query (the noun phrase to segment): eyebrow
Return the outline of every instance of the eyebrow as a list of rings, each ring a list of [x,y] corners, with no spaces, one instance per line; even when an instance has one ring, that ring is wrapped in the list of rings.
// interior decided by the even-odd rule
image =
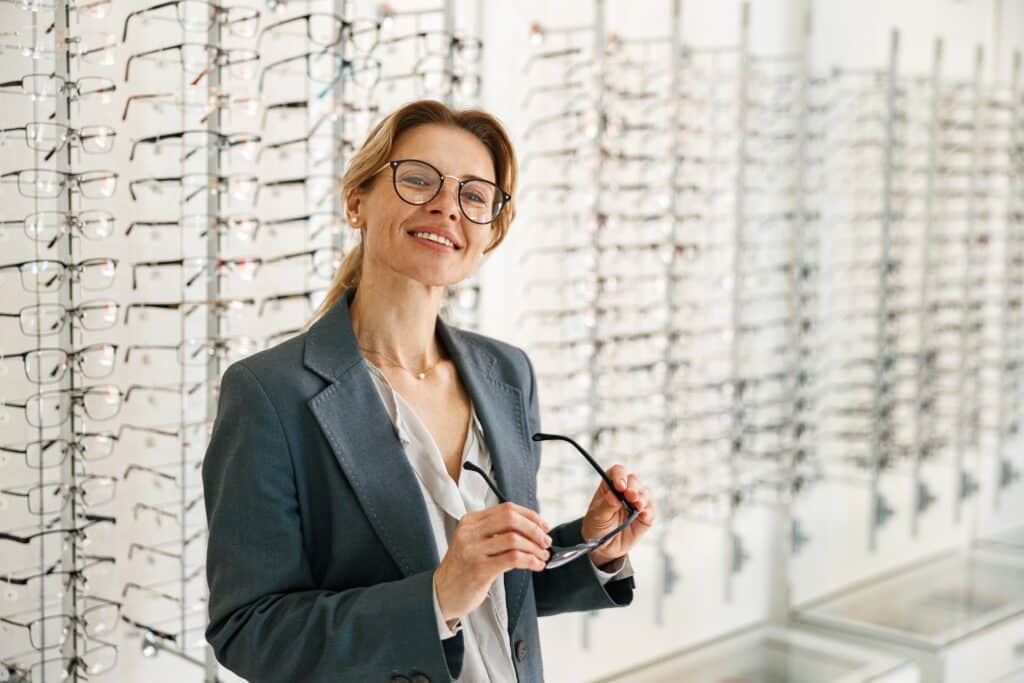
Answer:
[[[488,182],[495,183],[497,180],[491,180],[487,178],[473,174],[467,174],[459,177],[465,180],[470,179],[474,179],[483,180]]]
[[[492,180],[486,177],[471,173],[463,175],[456,176],[463,180],[475,179],[497,184],[497,179]],[[413,159],[417,159],[433,166],[438,169],[447,176],[450,175],[455,175],[445,173],[438,164],[432,161],[414,156],[410,157],[399,157],[397,158]]]

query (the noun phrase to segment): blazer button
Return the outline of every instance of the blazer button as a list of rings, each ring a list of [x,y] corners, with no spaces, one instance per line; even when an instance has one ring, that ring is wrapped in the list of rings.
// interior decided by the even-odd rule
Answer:
[[[395,675],[390,678],[391,683],[412,683],[408,677],[401,675]]]
[[[515,645],[515,651],[517,659],[521,662],[525,661],[527,654],[527,648],[525,642],[522,640],[518,640]]]
[[[412,676],[410,683],[430,683],[430,678],[426,675],[421,673],[417,673]]]

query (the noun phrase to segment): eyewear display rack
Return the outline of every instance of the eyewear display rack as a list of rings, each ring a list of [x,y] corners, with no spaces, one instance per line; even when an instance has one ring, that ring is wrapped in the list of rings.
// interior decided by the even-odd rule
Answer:
[[[216,411],[219,381],[226,363],[259,348],[253,337],[233,336],[232,323],[255,310],[253,298],[235,294],[226,275],[258,263],[252,255],[233,256],[232,241],[256,240],[260,225],[251,213],[239,213],[239,205],[248,210],[242,189],[256,184],[250,163],[261,135],[249,131],[226,133],[238,117],[251,124],[256,108],[253,93],[240,94],[239,81],[255,73],[257,54],[253,48],[262,17],[256,5],[234,5],[229,9],[205,3],[183,3],[168,11],[148,3],[135,6],[124,17],[125,76],[125,128],[134,134],[127,162],[131,171],[131,225],[124,235],[133,256],[131,296],[124,322],[130,342],[124,354],[125,371],[138,381],[129,388],[145,411],[133,429],[146,434],[145,449],[126,464],[125,476],[143,485],[127,487],[124,509],[131,509],[130,538],[122,594],[122,620],[131,627],[128,637],[140,639],[142,656],[156,659],[162,652],[198,668],[204,681],[218,681],[218,666],[204,637],[207,618],[205,571],[206,533],[200,469],[206,442]],[[150,58],[148,53],[177,38],[180,42],[178,58]],[[159,93],[145,86],[160,83]],[[177,195],[164,187],[180,188]]]
[[[117,662],[117,647],[108,641],[117,624],[117,604],[91,589],[87,579],[103,574],[114,560],[107,545],[86,537],[87,528],[113,525],[114,518],[101,513],[112,498],[117,478],[97,472],[90,461],[112,446],[112,436],[92,431],[78,408],[95,420],[108,419],[121,403],[121,389],[111,384],[90,384],[89,380],[110,376],[117,346],[104,342],[86,345],[86,316],[109,315],[109,306],[83,304],[81,289],[100,289],[109,284],[118,262],[110,257],[87,258],[77,239],[87,233],[100,237],[110,226],[104,210],[85,211],[82,198],[108,200],[117,184],[116,173],[83,170],[78,148],[97,153],[109,150],[112,134],[95,129],[73,128],[72,106],[78,98],[114,90],[80,69],[88,61],[78,26],[71,21],[90,8],[58,0],[51,5],[34,5],[11,35],[23,59],[49,61],[52,69],[3,74],[7,85],[30,97],[29,106],[5,106],[5,125],[3,135],[17,145],[15,130],[23,132],[26,149],[5,155],[4,212],[30,207],[30,215],[4,216],[4,267],[17,271],[16,279],[5,282],[5,306],[28,303],[19,310],[3,312],[21,328],[30,349],[16,351],[17,334],[4,341],[1,427],[5,443],[13,434],[23,437],[22,443],[3,444],[0,455],[7,472],[3,487],[8,532],[3,535],[5,563],[0,570],[0,632],[4,633],[0,675],[11,681],[75,680],[110,670]],[[28,159],[30,168],[10,169],[10,161]],[[34,385],[38,393],[28,396],[20,390]],[[16,379],[21,365],[28,384]],[[6,262],[20,257],[29,259],[12,265]]]
[[[800,55],[767,59],[749,54],[749,8],[744,5],[739,46],[700,49],[682,44],[678,35],[632,39],[601,34],[602,4],[597,3],[595,27],[533,28],[544,41],[526,64],[534,80],[527,97],[532,121],[527,129],[524,167],[550,160],[553,171],[564,157],[561,177],[571,181],[557,187],[523,187],[524,204],[561,231],[526,254],[528,300],[541,304],[524,317],[545,398],[546,419],[596,447],[609,461],[626,461],[644,480],[657,481],[674,496],[659,502],[672,514],[722,529],[726,554],[723,592],[728,600],[733,575],[742,570],[748,554],[734,527],[735,510],[745,504],[777,508],[819,472],[805,455],[813,422],[806,378],[813,348],[800,327],[811,312],[809,279],[815,272],[806,250],[794,246],[813,226],[801,189],[809,163],[806,67]],[[590,485],[576,481],[574,464],[545,461],[550,504],[573,509]],[[666,548],[662,547],[662,591],[670,593],[677,574]],[[549,150],[540,139],[546,133],[569,148]],[[544,63],[556,82],[541,81]],[[674,26],[679,26],[679,5],[673,2]],[[752,71],[762,86],[752,94]]]
[[[40,303],[60,303],[73,312],[63,314],[60,347],[70,353],[83,345],[80,281],[86,274],[112,288],[106,299],[89,301],[84,330],[115,336],[118,345],[104,343],[103,373],[81,374],[81,358],[67,360],[58,415],[68,420],[23,433],[14,428],[24,397],[3,386],[0,457],[63,458],[60,465],[30,471],[39,481],[9,488],[5,480],[3,501],[42,500],[45,490],[66,501],[59,520],[34,516],[41,540],[30,538],[13,506],[0,507],[1,543],[26,552],[5,554],[0,571],[5,600],[0,605],[3,670],[10,679],[53,680],[115,671],[134,678],[157,660],[164,669],[176,660],[213,682],[223,676],[205,640],[207,600],[205,578],[206,525],[200,468],[216,412],[220,378],[228,364],[298,333],[324,297],[334,270],[359,236],[344,223],[338,184],[352,152],[381,116],[410,98],[429,97],[468,107],[479,97],[481,41],[457,29],[459,16],[473,15],[479,28],[483,9],[452,1],[411,11],[349,0],[278,2],[267,8],[253,2],[223,6],[201,0],[172,3],[90,1],[76,4],[4,3],[0,10],[34,23],[0,36],[5,68],[24,56],[48,76],[39,83],[70,83],[56,97],[33,80],[0,78],[3,98],[30,94],[35,120],[63,125],[72,132],[57,146],[56,171],[81,172],[70,148],[85,146],[72,102],[91,97],[88,115],[121,115],[107,133],[110,175],[90,196],[110,198],[110,215],[83,209],[76,201],[77,181],[98,183],[97,178],[66,178],[59,196],[49,196],[49,174],[4,176],[2,190],[46,196],[33,209],[66,216],[59,241],[47,244],[34,220],[34,261],[15,271]],[[475,282],[447,293],[442,314],[454,325],[476,327],[480,286]],[[77,13],[121,29],[120,34],[67,29],[67,17]],[[5,244],[29,228],[22,214],[0,216]],[[71,70],[79,64],[100,64],[108,75],[87,82]],[[0,366],[13,369],[20,359],[9,352],[7,328]],[[22,312],[4,305],[0,322],[18,324]],[[97,419],[121,418],[96,430],[82,418],[94,411]],[[94,242],[118,258],[86,259]],[[88,384],[115,372],[119,386]],[[36,334],[36,350],[52,347],[51,336]],[[96,466],[124,473],[121,479],[94,471]],[[31,151],[45,142],[26,135]],[[5,129],[3,144],[18,142]],[[49,276],[59,271],[59,292]],[[51,12],[58,20],[47,32]]]
[[[790,606],[786,566],[810,541],[800,494],[826,481],[867,500],[864,548],[874,552],[880,531],[896,517],[915,530],[936,501],[935,476],[952,478],[949,527],[967,522],[989,461],[996,476],[991,493],[997,505],[1024,466],[1009,444],[1018,443],[1021,412],[1021,128],[1020,57],[1014,58],[1010,84],[992,84],[984,78],[984,53],[977,49],[970,82],[943,79],[942,42],[937,40],[931,76],[901,71],[899,33],[892,32],[885,68],[814,70],[810,64],[811,17],[805,17],[803,50],[766,57],[750,52],[750,5],[742,4],[737,46],[690,46],[679,40],[679,3],[665,4],[674,27],[671,39],[623,37],[604,30],[604,3],[597,1],[591,25],[530,28],[535,47],[526,61],[522,216],[550,228],[529,245],[522,262],[527,274],[521,334],[536,364],[546,423],[657,485],[664,530],[648,541],[661,549],[660,604],[678,578],[663,537],[675,519],[718,527],[725,536],[724,600],[749,557],[735,520],[745,507],[774,509],[779,552],[772,618],[784,622]],[[539,494],[547,515],[584,507],[592,488],[575,464],[546,456]],[[914,488],[915,510],[899,510],[886,492],[905,481]]]
[[[1005,490],[1021,479],[1022,464],[1013,462],[1011,441],[1024,433],[1021,427],[1021,413],[1024,408],[1024,389],[1021,370],[1024,362],[1024,230],[1024,155],[1024,61],[1020,52],[1014,54],[1011,86],[1005,91],[1011,123],[1009,142],[1011,168],[1018,169],[1010,174],[1005,209],[1007,230],[1004,239],[1003,284],[1001,340],[996,370],[999,401],[995,451],[997,455],[994,480],[1000,485],[994,502],[998,508]]]

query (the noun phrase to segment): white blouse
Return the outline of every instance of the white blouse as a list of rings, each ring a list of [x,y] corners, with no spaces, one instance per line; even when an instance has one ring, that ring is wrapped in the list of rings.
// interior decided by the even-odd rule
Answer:
[[[365,361],[420,485],[427,508],[439,556],[443,558],[458,520],[466,513],[499,504],[500,500],[477,473],[461,474],[457,484],[448,472],[442,456],[430,432],[402,396],[395,391],[384,373],[369,361]],[[441,613],[435,588],[433,596],[434,608],[440,639],[454,637],[461,629],[464,639],[464,662],[459,681],[474,683],[481,681],[516,681],[508,622],[503,575],[499,575],[492,584],[487,596],[480,606],[449,629]],[[471,412],[461,462],[472,462],[495,479],[482,426],[471,402]],[[634,574],[627,555],[621,568],[611,573],[594,568],[603,585],[614,578],[626,578]]]

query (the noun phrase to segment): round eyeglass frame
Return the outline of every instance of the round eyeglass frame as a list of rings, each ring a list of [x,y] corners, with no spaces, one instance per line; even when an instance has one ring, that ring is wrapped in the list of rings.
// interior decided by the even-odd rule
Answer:
[[[403,201],[411,205],[421,206],[433,201],[442,190],[445,178],[452,178],[458,182],[458,189],[457,198],[460,211],[465,218],[474,224],[483,225],[492,224],[502,212],[511,199],[511,195],[494,183],[480,178],[463,179],[458,177],[444,174],[430,163],[417,159],[401,159],[390,161],[376,171],[373,176],[388,168],[392,169],[392,186],[397,196]],[[413,202],[403,197],[397,186],[397,167],[405,162],[413,162],[425,165],[437,173],[440,179],[436,192],[428,199],[422,202]],[[482,222],[471,219],[462,204],[462,188],[470,182],[483,182],[493,185],[497,191],[501,193],[502,201],[498,210],[489,221]]]

